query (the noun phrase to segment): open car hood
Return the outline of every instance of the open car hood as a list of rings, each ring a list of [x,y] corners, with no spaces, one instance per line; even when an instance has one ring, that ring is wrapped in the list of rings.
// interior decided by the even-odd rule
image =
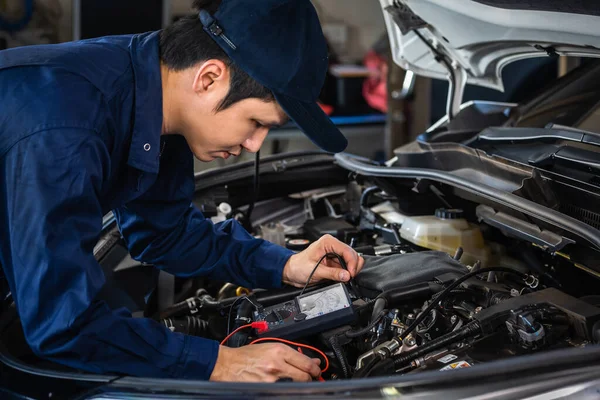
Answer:
[[[380,0],[390,39],[394,59],[401,67],[423,76],[442,79],[450,78],[457,94],[456,103],[461,100],[462,89],[466,83],[503,91],[502,68],[513,61],[527,58],[551,56],[577,56],[600,57],[600,4],[592,1],[580,2],[543,0]]]

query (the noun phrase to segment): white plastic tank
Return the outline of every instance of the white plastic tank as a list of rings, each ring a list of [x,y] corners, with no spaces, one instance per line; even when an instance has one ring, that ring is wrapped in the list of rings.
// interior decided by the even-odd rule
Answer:
[[[490,260],[491,249],[486,245],[481,231],[478,225],[469,223],[463,216],[462,210],[452,209],[437,209],[435,216],[427,216],[405,217],[400,232],[402,238],[414,244],[428,249],[446,252],[450,255],[454,255],[458,247],[462,247],[464,252],[460,262],[466,265],[472,265],[480,259],[482,266],[486,266]]]

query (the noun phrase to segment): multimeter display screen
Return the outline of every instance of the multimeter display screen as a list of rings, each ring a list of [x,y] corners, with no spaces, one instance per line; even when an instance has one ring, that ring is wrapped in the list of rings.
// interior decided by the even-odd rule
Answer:
[[[349,298],[342,283],[320,290],[298,298],[297,299],[300,312],[306,314],[306,319],[309,319],[334,312],[351,306]]]

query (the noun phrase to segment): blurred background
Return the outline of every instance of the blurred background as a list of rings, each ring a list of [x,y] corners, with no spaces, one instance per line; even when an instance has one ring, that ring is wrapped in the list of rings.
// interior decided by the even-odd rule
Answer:
[[[415,77],[390,62],[391,56],[382,13],[378,0],[313,0],[330,47],[330,69],[320,98],[322,107],[349,139],[348,152],[380,161],[390,159],[393,149],[412,140],[445,114],[447,82]],[[181,17],[192,13],[190,0],[0,0],[0,49],[31,45],[63,42],[109,35],[137,33],[161,29]],[[557,63],[548,58],[516,62],[504,69],[506,93],[467,86],[464,101],[475,99],[515,102],[522,98],[530,88],[534,88],[557,76]],[[318,149],[291,123],[270,133],[261,152],[261,157],[276,153]],[[253,159],[252,154],[244,154],[240,157],[208,163],[196,163],[197,171]]]

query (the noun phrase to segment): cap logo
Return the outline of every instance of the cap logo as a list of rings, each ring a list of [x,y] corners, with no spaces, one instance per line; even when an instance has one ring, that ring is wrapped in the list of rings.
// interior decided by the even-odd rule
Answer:
[[[219,37],[230,47],[234,50],[238,49],[236,46],[224,33],[223,28],[219,25],[217,21],[207,10],[201,9],[199,13],[199,18],[205,29],[213,35]]]

